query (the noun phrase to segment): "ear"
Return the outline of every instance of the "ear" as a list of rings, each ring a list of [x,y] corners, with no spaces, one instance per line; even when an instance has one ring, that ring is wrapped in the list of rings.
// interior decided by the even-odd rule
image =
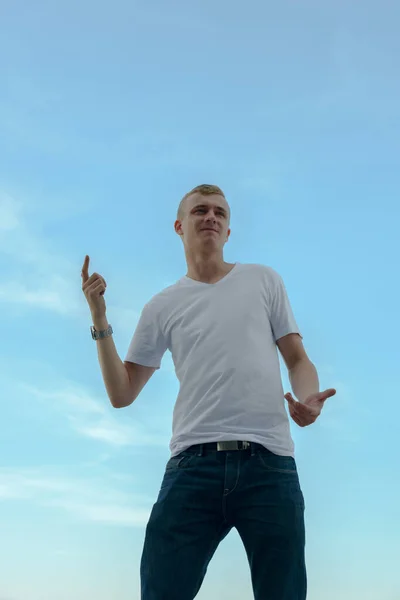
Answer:
[[[175,231],[178,235],[182,236],[181,228],[182,226],[181,222],[178,220],[176,220],[174,226]]]

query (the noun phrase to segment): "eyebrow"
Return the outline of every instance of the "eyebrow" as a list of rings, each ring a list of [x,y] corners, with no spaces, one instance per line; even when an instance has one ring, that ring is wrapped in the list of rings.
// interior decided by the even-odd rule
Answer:
[[[204,204],[197,204],[193,209],[193,210],[197,208],[208,208],[208,205]],[[216,206],[215,208],[216,208],[223,211],[226,215],[227,213],[226,209],[220,206]]]

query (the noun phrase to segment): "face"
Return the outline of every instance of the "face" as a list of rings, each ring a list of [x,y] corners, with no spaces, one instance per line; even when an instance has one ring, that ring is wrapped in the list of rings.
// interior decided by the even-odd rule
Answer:
[[[198,244],[224,245],[230,234],[229,224],[230,218],[230,211],[228,203],[223,196],[216,194],[205,196],[198,193],[188,197],[186,203],[185,217],[181,222],[176,220],[175,227],[176,230],[181,236],[184,232],[184,239],[187,244],[188,242]]]

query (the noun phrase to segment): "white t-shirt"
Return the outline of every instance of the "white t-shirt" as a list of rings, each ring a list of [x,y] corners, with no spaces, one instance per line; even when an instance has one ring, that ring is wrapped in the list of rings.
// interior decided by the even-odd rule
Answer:
[[[160,368],[162,358],[167,348],[171,353],[180,387],[173,413],[172,436],[170,447],[172,457],[194,444],[219,441],[240,440],[257,442],[276,454],[294,457],[294,444],[291,437],[282,384],[276,340],[288,334],[299,332],[282,279],[279,274],[270,267],[258,264],[246,264],[236,263],[232,270],[217,283],[210,284],[197,281],[185,276],[153,297],[144,307],[128,350],[125,360],[147,366]]]

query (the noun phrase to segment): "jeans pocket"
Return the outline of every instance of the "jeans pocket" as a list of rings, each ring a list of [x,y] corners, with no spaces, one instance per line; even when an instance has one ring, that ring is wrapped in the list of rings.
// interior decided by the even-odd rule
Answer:
[[[261,452],[257,453],[258,459],[262,466],[269,471],[277,472],[285,474],[297,474],[297,469],[295,461],[293,457],[287,456],[283,456],[277,455],[271,452]]]
[[[166,471],[176,470],[185,468],[189,466],[196,454],[188,453],[181,453],[169,459],[166,466]]]

